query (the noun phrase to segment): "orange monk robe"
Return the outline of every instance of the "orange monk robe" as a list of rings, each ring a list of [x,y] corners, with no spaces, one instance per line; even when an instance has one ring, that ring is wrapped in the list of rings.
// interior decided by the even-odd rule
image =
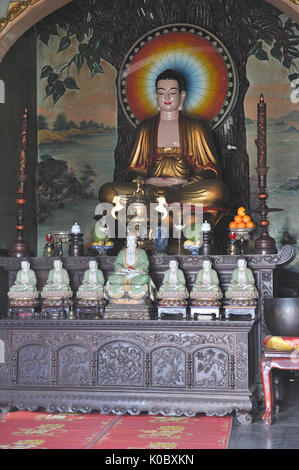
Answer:
[[[180,112],[179,117],[180,147],[182,151],[183,158],[188,160],[188,169],[182,177],[186,178],[190,177],[199,176],[211,178],[218,178],[221,176],[219,166],[216,155],[216,151],[209,128],[201,121],[193,117],[187,116]],[[127,172],[128,177],[133,174],[140,173],[145,176],[148,176],[149,171],[156,158],[157,140],[158,130],[160,115],[153,117],[142,122],[138,127],[135,137],[131,154],[129,158]],[[155,176],[154,173],[149,176]],[[210,173],[209,177],[207,173]]]

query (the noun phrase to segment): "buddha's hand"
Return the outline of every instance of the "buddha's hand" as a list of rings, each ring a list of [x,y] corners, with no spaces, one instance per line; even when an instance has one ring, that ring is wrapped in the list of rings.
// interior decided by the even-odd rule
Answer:
[[[242,289],[243,287],[243,291],[244,290],[248,289],[252,287],[250,284],[243,284]]]
[[[213,283],[213,285],[209,285],[207,289],[210,290],[214,289],[216,287]]]
[[[188,182],[187,184],[188,184],[201,181],[203,178],[202,176],[198,175],[194,176],[192,176]]]

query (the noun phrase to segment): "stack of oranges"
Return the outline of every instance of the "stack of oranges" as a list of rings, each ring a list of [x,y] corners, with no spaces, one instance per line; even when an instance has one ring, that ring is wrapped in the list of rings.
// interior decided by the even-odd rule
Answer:
[[[237,215],[234,217],[234,221],[233,221],[229,224],[229,228],[231,229],[244,228],[255,228],[255,225],[250,216],[246,214],[246,209],[242,206],[240,207],[239,207],[237,211]]]

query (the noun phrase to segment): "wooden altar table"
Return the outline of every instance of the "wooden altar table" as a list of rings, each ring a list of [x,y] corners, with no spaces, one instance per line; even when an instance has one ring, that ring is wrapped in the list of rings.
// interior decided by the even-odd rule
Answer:
[[[221,415],[235,411],[240,422],[250,422],[250,412],[263,393],[260,371],[260,362],[264,336],[268,334],[263,316],[263,299],[275,296],[275,268],[291,261],[294,254],[293,247],[286,246],[276,255],[245,255],[248,265],[253,271],[260,297],[255,320],[210,320],[206,321],[182,320],[140,320],[136,321],[100,320],[9,319],[5,310],[0,323],[0,405],[31,409],[43,406],[50,411],[58,410],[67,411],[98,409],[102,414],[107,412],[137,414],[142,411],[178,416],[183,415],[191,416],[201,412]],[[225,290],[237,265],[238,256],[222,255],[212,255],[213,268],[218,272],[221,288]],[[74,293],[80,284],[91,257],[64,257],[62,262],[69,274]],[[203,256],[175,256],[185,274],[187,286],[190,291],[201,266]],[[29,259],[32,268],[36,273],[39,291],[43,287],[54,261],[50,258],[38,257]],[[170,256],[158,254],[150,257],[150,273],[157,287],[161,285],[164,272],[168,267]],[[8,275],[7,290],[13,283],[22,261],[18,258],[0,257],[0,266]],[[102,256],[97,258],[105,278],[113,271],[114,257]]]

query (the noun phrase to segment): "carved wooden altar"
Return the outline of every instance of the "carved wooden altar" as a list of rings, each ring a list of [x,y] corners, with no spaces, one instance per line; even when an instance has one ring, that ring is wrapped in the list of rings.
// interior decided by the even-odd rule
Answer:
[[[82,320],[11,319],[3,315],[0,324],[0,406],[30,409],[45,408],[49,411],[92,411],[138,414],[143,411],[154,414],[193,416],[201,412],[211,415],[222,415],[236,411],[238,418],[241,422],[250,422],[250,413],[262,391],[259,366],[264,335],[268,333],[263,318],[263,298],[273,297],[275,292],[275,268],[290,261],[293,256],[293,247],[286,246],[276,255],[246,255],[248,266],[253,270],[260,296],[257,319],[248,321],[213,320],[205,321],[183,320]],[[214,255],[210,257],[218,273],[221,286],[224,290],[230,281],[232,270],[236,267],[238,256]],[[68,270],[73,291],[79,286],[90,257],[71,257],[63,259],[64,267]],[[190,290],[202,265],[202,256],[177,256],[180,267],[184,272]],[[169,256],[165,255],[150,256],[151,276],[158,287],[161,283],[164,271],[168,268]],[[39,290],[44,284],[53,262],[51,258],[30,258],[31,267],[36,272]],[[20,265],[20,259],[1,257],[0,264],[8,274],[9,286],[13,283]],[[113,270],[114,257],[105,256],[97,258],[105,277]]]
[[[1,364],[0,393],[0,404],[33,410],[43,407],[48,411],[89,412],[94,409],[104,413],[123,413],[138,414],[143,411],[153,414],[194,416],[198,413],[221,416],[236,410],[241,423],[250,420],[249,414],[256,399],[256,387],[247,365],[253,358],[248,356],[248,346],[258,322],[239,322],[217,321],[213,322],[163,321],[148,321],[48,320],[3,320],[0,338],[6,343],[7,364]]]

